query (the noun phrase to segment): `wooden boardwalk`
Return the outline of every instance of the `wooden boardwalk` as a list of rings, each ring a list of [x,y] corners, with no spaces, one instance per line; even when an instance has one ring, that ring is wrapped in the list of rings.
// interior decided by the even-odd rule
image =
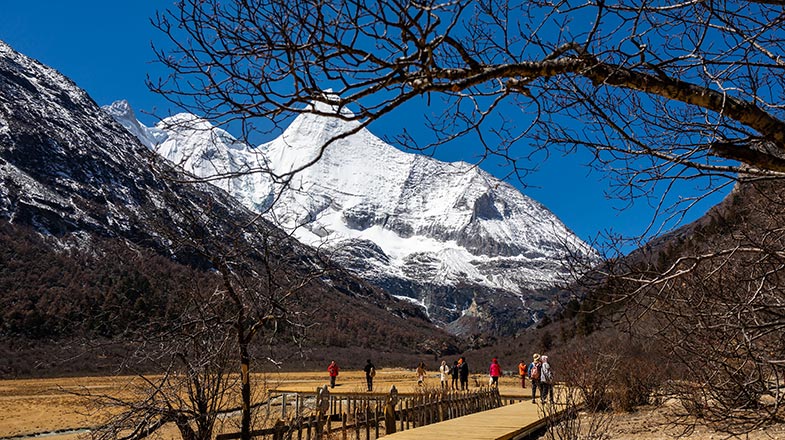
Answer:
[[[395,440],[422,439],[450,439],[473,440],[510,440],[523,437],[545,426],[545,422],[540,404],[534,404],[527,400],[522,402],[449,420],[442,422],[416,428],[385,436],[384,439]]]
[[[397,432],[383,437],[392,440],[457,438],[463,440],[514,440],[521,439],[546,427],[548,422],[538,397],[538,404],[533,404],[530,399],[531,392],[528,388],[522,389],[518,377],[503,377],[499,389],[503,403],[518,401],[501,407]],[[419,396],[423,391],[411,378],[412,372],[393,370],[380,370],[375,381],[373,394],[365,391],[364,376],[349,377],[343,376],[343,382],[330,391],[332,396],[339,399],[356,399],[366,397],[385,397],[391,385],[395,385],[401,396]],[[325,382],[321,380],[304,380],[294,382],[282,383],[275,387],[275,392],[284,393],[313,394],[313,390]],[[565,402],[564,389],[557,385],[554,390],[557,402]],[[567,407],[563,404],[557,404],[556,408],[549,408],[548,413],[556,417]],[[481,375],[475,375],[481,380],[486,377]],[[471,390],[480,389],[476,384]]]

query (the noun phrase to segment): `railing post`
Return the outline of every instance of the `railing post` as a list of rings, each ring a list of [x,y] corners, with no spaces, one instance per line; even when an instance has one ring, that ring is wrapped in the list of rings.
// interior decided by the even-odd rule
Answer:
[[[374,407],[373,414],[374,427],[375,433],[375,438],[378,439],[379,435],[380,414],[379,410],[380,406],[377,401],[377,403]]]
[[[315,436],[317,440],[321,439],[322,435],[324,418],[326,414],[328,429],[329,432],[329,425],[331,417],[331,407],[332,397],[327,386],[325,386],[316,389],[316,406],[317,412],[315,417],[310,418],[316,422],[315,429]]]
[[[355,440],[360,440],[360,430],[359,415],[357,409],[358,408],[355,408],[354,417]]]
[[[437,403],[438,395],[435,393],[429,397],[429,409],[428,413],[429,415],[429,424],[436,423],[438,414],[437,413],[438,408]]]
[[[411,399],[413,400],[408,400],[407,403],[407,411],[406,430],[415,428],[414,423],[415,423],[414,416],[414,398]]]
[[[400,431],[404,431],[404,422],[405,416],[404,405],[404,401],[401,401],[400,404],[399,414],[400,422]]]
[[[370,440],[370,406],[367,402],[364,410],[365,428],[366,440]]]
[[[283,440],[284,434],[284,430],[285,426],[282,420],[278,420],[274,426],[273,440]]]
[[[394,385],[393,385],[387,397],[384,409],[385,431],[385,435],[396,433],[396,427],[395,423],[396,419],[395,407],[398,400],[398,395],[397,390]],[[378,436],[378,423],[377,425],[377,438]],[[403,430],[402,425],[400,430]],[[401,418],[401,424],[403,422]]]

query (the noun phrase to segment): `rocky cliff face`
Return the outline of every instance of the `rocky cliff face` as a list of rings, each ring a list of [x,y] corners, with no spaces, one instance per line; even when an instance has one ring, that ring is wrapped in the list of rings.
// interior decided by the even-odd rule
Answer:
[[[436,322],[459,333],[501,330],[497,317],[506,316],[505,333],[534,324],[555,299],[545,293],[568,279],[574,259],[593,260],[594,252],[545,207],[473,165],[462,162],[449,163],[397,150],[363,128],[347,137],[342,135],[357,129],[356,123],[307,112],[298,116],[277,139],[254,148],[242,144],[222,130],[193,115],[178,115],[136,132],[156,134],[147,138],[155,151],[197,176],[208,177],[254,211],[263,212],[294,233],[301,242],[329,251],[333,259],[356,274],[421,307]],[[139,125],[124,103],[116,103],[106,109],[127,127]],[[285,188],[276,183],[281,177],[290,178]],[[232,172],[238,175],[232,179],[219,179]],[[274,206],[269,205],[281,190],[281,196]],[[332,110],[324,107],[316,109],[324,113]]]

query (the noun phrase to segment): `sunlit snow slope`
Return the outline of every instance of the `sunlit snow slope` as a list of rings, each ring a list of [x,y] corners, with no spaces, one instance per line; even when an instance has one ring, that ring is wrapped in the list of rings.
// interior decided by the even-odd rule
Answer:
[[[240,177],[213,181],[258,213],[267,210],[280,187],[269,175],[284,178],[296,171],[268,215],[294,231],[301,242],[331,250],[332,256],[344,266],[400,297],[422,304],[435,321],[446,325],[459,334],[494,329],[505,334],[534,323],[553,301],[548,294],[571,273],[565,262],[575,257],[594,259],[594,251],[566,228],[562,222],[545,207],[473,165],[464,162],[446,163],[429,157],[403,152],[382,141],[364,128],[341,140],[337,136],[357,128],[357,123],[307,112],[298,116],[279,138],[256,148],[250,148],[208,122],[193,115],[180,114],[162,121],[151,129],[140,124],[124,101],[105,108],[119,121],[160,154],[201,178],[240,172]],[[321,158],[309,167],[301,168],[317,158],[323,145],[330,141]],[[510,328],[492,322],[503,316]],[[320,113],[330,112],[329,108],[319,107]]]

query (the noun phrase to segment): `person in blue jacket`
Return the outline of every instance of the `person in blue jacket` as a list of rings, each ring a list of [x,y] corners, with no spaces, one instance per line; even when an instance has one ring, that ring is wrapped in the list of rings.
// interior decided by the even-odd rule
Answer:
[[[531,382],[532,390],[532,403],[536,403],[536,397],[537,391],[540,387],[540,377],[541,373],[540,368],[541,366],[540,355],[536,353],[533,356],[533,362],[529,365],[528,372],[529,377]]]

